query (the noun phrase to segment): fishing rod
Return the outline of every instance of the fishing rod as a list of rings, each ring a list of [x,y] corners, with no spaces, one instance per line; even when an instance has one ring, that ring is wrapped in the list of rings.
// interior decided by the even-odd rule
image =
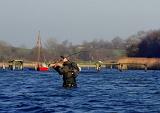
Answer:
[[[63,62],[62,61],[62,59],[66,58],[68,58],[74,55],[84,52],[89,52],[91,50],[84,50],[70,54],[66,56],[60,56],[60,58],[63,58],[61,59],[58,59],[53,63],[52,64]],[[97,49],[101,48],[99,47],[95,48],[94,49],[94,50]],[[93,48],[92,47],[92,49],[93,49]]]
[[[62,60],[62,59],[66,58],[68,58],[74,55],[84,52],[89,52],[87,50],[83,50],[83,51],[76,52],[68,55],[66,56],[59,56],[61,57],[58,59],[54,61],[56,62],[52,63],[50,64],[53,64],[62,62]],[[60,58],[61,58],[62,58],[61,60]]]
[[[82,50],[82,51],[76,52],[68,55],[68,56],[65,57],[69,57],[81,53],[81,52],[89,52],[90,50]],[[100,47],[94,48],[94,50],[99,49]],[[92,48],[93,49],[93,48]],[[62,58],[62,57],[61,57]]]
[[[87,50],[83,50],[83,51],[76,52],[68,55],[67,57],[66,55],[67,58],[74,55],[84,52],[89,52]]]

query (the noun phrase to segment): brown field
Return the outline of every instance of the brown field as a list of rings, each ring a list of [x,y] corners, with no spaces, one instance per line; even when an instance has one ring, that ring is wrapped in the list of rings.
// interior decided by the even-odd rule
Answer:
[[[141,69],[156,70],[160,70],[160,58],[129,58],[125,57],[127,58],[122,58],[117,61],[118,64],[127,64],[123,66],[127,66],[128,69]]]
[[[148,67],[153,66],[159,64],[160,64],[160,58],[131,58],[125,57],[127,58],[123,58],[119,59],[117,63],[133,63],[142,64],[146,64]]]

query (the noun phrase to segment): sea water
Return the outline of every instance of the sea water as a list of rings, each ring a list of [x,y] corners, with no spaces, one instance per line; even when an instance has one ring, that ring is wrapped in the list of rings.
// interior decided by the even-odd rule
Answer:
[[[18,71],[2,70],[0,72],[0,113],[160,113],[160,71],[148,70],[150,71],[138,70],[129,70],[121,72],[117,70],[103,69],[99,72],[94,69],[82,69],[82,70],[77,78],[77,82],[78,86],[77,88],[66,89],[62,87],[62,77],[54,71],[44,72],[40,72],[26,69],[22,71]]]

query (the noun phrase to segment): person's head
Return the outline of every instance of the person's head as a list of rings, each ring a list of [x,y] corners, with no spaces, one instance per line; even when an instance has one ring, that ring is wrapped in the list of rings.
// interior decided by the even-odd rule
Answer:
[[[63,62],[67,62],[68,60],[69,59],[65,58],[64,57]]]
[[[61,57],[63,62],[67,62],[68,60],[66,57],[62,56]]]

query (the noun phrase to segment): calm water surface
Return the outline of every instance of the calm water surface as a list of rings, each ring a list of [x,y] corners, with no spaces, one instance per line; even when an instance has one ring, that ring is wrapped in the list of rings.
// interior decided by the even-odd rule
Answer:
[[[70,89],[64,89],[62,86],[62,78],[57,73],[53,71],[47,72],[40,72],[28,70],[20,71],[0,71],[0,113],[55,113],[53,112],[60,113],[160,113],[160,71],[150,71],[144,72],[143,70],[139,71],[128,71],[120,72],[117,70],[109,70],[104,69],[98,73],[91,69],[84,69],[79,75],[77,79],[78,84],[78,88]]]

